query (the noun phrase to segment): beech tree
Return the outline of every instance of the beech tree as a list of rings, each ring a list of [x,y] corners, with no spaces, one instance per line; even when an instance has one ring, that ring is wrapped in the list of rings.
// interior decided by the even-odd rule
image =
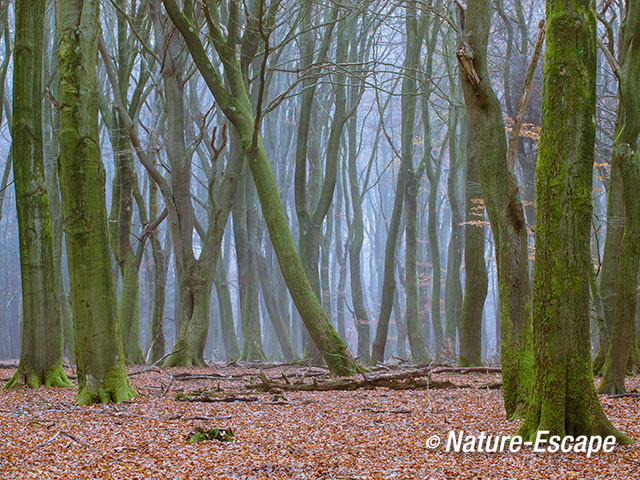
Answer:
[[[616,431],[607,419],[596,395],[591,366],[589,335],[589,279],[591,267],[590,241],[595,128],[596,32],[596,15],[591,0],[546,0],[548,34],[545,55],[541,135],[536,176],[536,256],[534,265],[533,328],[535,363],[532,397],[519,433],[526,440],[534,439],[539,430],[546,430],[552,435],[615,436],[620,443],[631,443],[630,439]]]
[[[466,104],[475,140],[480,180],[484,202],[494,236],[500,301],[500,341],[505,407],[508,417],[521,414],[529,399],[533,365],[533,354],[531,348],[531,305],[528,263],[528,242],[524,212],[515,175],[507,163],[507,145],[501,105],[491,85],[487,65],[487,46],[493,9],[489,0],[470,0],[464,13],[463,35],[456,53],[460,67],[460,75]]]
[[[42,103],[43,44],[45,0],[17,0],[15,7],[15,37],[13,111],[13,164],[19,232],[21,277],[23,297],[22,308],[23,322],[20,364],[12,379],[6,384],[5,388],[18,387],[25,385],[34,388],[41,386],[71,386],[62,368],[63,352],[62,319],[58,302],[53,260],[51,224],[43,158]]]
[[[598,390],[602,393],[625,393],[625,378],[630,357],[637,344],[634,322],[637,304],[637,280],[640,257],[640,197],[636,194],[640,181],[640,158],[637,148],[638,136],[640,132],[640,99],[637,88],[640,77],[640,5],[636,2],[626,1],[620,32],[620,64],[611,59],[619,84],[618,126],[614,140],[613,163],[621,174],[625,219],[624,228],[617,271],[615,311],[609,345],[603,370],[603,378]]]
[[[205,5],[209,37],[224,67],[228,88],[223,85],[222,78],[210,61],[193,23],[193,7],[188,1],[182,11],[174,0],[163,0],[166,11],[184,39],[197,67],[220,108],[237,130],[256,188],[262,211],[280,267],[294,302],[311,337],[333,374],[340,375],[356,373],[356,364],[350,352],[330,323],[308,279],[294,244],[272,169],[266,154],[258,128],[262,106],[259,98],[256,118],[242,73],[240,59],[235,47],[236,35],[226,36],[221,27],[218,6]],[[280,2],[272,2],[267,12],[259,11],[259,21],[274,16]],[[231,32],[235,32],[238,6],[235,2],[230,2]]]
[[[78,384],[77,402],[81,404],[126,400],[136,395],[129,383],[124,366],[124,354],[118,325],[116,297],[113,278],[111,274],[111,256],[108,238],[105,193],[105,172],[100,156],[98,125],[97,63],[99,32],[99,0],[56,0],[60,89],[60,178],[71,294],[75,331]]]

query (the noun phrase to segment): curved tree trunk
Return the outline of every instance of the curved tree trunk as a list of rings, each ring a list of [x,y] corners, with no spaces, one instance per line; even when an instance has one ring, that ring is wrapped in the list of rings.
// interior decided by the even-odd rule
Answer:
[[[501,351],[505,409],[508,417],[521,414],[529,399],[533,369],[533,355],[531,345],[531,302],[528,263],[528,240],[523,208],[515,176],[507,166],[507,146],[500,102],[492,89],[487,68],[487,46],[490,23],[493,12],[489,0],[475,0],[469,3],[465,16],[462,41],[457,51],[465,100],[475,139],[480,176],[484,201],[495,241],[500,303],[501,335]]]

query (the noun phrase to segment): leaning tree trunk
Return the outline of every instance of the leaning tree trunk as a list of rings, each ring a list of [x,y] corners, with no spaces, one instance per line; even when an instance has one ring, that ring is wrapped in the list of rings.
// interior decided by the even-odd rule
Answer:
[[[22,349],[18,369],[6,387],[67,386],[71,385],[62,368],[63,352],[62,319],[58,302],[53,261],[51,227],[43,157],[42,104],[43,38],[45,0],[17,0],[15,7],[16,40],[14,57],[13,128],[13,163],[19,236],[21,281],[22,285]]]
[[[533,319],[535,363],[532,397],[519,433],[526,440],[533,440],[539,431],[547,431],[549,435],[615,436],[621,443],[631,443],[629,439],[615,430],[605,416],[595,391],[591,366],[589,330],[589,278],[591,266],[590,247],[595,126],[596,20],[592,2],[588,0],[546,0],[548,32],[545,56],[541,134],[537,167],[536,256],[534,266]]]
[[[465,100],[475,139],[481,184],[485,205],[494,237],[497,263],[501,327],[501,351],[505,409],[508,417],[520,415],[529,398],[533,367],[533,356],[531,346],[531,306],[528,264],[528,244],[526,224],[516,178],[507,165],[507,148],[504,125],[500,103],[491,86],[487,65],[487,46],[489,30],[493,12],[489,0],[475,0],[468,2],[462,40],[457,52]]]
[[[124,366],[124,357],[117,318],[116,296],[111,269],[111,259],[108,240],[105,193],[105,174],[99,151],[97,60],[99,29],[99,0],[57,0],[56,5],[57,16],[60,89],[60,177],[73,313],[76,330],[76,350],[78,381],[77,402],[81,404],[126,400],[136,395],[129,383]]]
[[[240,66],[240,62],[235,49],[227,49],[221,30],[213,30],[214,45],[225,67],[225,72],[228,76],[229,90],[223,86],[222,80],[212,65],[195,28],[173,0],[162,0],[170,17],[186,41],[189,50],[209,89],[222,109],[225,115],[238,131],[243,149],[247,159],[258,195],[262,211],[282,273],[292,298],[313,341],[320,351],[332,374],[339,375],[351,375],[357,371],[357,365],[351,353],[332,326],[310,284],[303,265],[297,252],[278,190],[277,184],[259,132],[255,129],[256,121]]]

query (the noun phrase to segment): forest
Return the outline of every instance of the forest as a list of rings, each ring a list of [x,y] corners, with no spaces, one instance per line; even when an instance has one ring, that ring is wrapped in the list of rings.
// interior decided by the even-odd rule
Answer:
[[[638,403],[640,399],[640,154],[640,1],[625,0],[0,0],[0,423],[0,479],[343,479],[640,478]]]

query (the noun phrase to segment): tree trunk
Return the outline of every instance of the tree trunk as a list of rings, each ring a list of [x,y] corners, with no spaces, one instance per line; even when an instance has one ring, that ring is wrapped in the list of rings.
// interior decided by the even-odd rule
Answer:
[[[163,328],[164,312],[166,292],[166,286],[168,263],[168,259],[160,242],[155,233],[150,238],[154,265],[154,278],[153,303],[151,321],[151,340],[152,344],[150,361],[153,363],[160,359],[165,353],[165,338]]]
[[[57,293],[58,303],[62,317],[64,342],[70,362],[75,364],[75,345],[73,319],[63,273],[63,235],[64,229],[60,193],[59,170],[59,113],[50,102],[45,102],[45,126],[44,131],[47,136],[45,140],[45,172],[49,202],[54,270]],[[55,32],[55,26],[49,29],[45,28],[45,44],[53,43],[49,53],[50,59],[50,64],[45,62],[45,75],[52,75],[55,71],[56,78],[50,82],[52,93],[55,98],[59,98],[59,92],[57,76],[58,69],[56,41],[55,33],[51,43],[47,34],[49,30]],[[50,17],[55,17],[54,11]],[[54,18],[52,23],[56,24]]]
[[[221,257],[217,263],[214,281],[218,299],[218,305],[219,311],[221,332],[226,356],[227,360],[238,360],[240,357],[240,350],[235,330],[232,305],[226,270]]]
[[[240,178],[235,200],[232,208],[234,236],[238,269],[238,276],[241,318],[242,324],[242,351],[239,359],[246,361],[262,361],[266,359],[262,343],[259,306],[259,283],[255,246],[257,239],[256,230],[255,205],[251,202],[254,196],[248,170],[245,170]]]
[[[606,418],[595,392],[591,366],[589,331],[589,278],[591,266],[590,244],[595,127],[596,19],[593,3],[589,0],[547,0],[547,19],[548,31],[545,57],[541,133],[537,168],[536,256],[534,267],[533,317],[535,364],[532,398],[523,423],[518,433],[527,441],[535,438],[538,431],[548,431],[550,435],[615,436],[621,443],[630,443],[630,439],[617,432]]]
[[[416,176],[413,171],[409,171],[406,184],[405,201],[405,229],[406,245],[405,260],[406,282],[406,330],[413,359],[418,364],[430,364],[431,358],[422,331],[419,319],[418,282],[416,266],[417,244],[417,208],[418,186],[422,175]],[[400,325],[398,325],[398,343],[402,342]]]
[[[607,210],[606,214],[607,224],[601,269],[599,273],[599,280],[600,290],[604,311],[606,331],[599,338],[599,349],[593,361],[593,370],[596,375],[601,373],[609,348],[615,313],[618,268],[620,260],[622,239],[624,231],[624,220],[625,216],[624,209],[622,176],[619,165],[612,157],[608,194],[607,199]],[[619,137],[624,106],[619,105],[613,140]]]
[[[255,255],[258,262],[258,274],[265,304],[267,308],[268,314],[285,359],[288,363],[295,361],[297,357],[291,338],[290,332],[287,324],[286,324],[281,305],[279,305],[276,298],[273,294],[273,289],[269,281],[267,265],[265,259],[259,255]]]
[[[603,377],[598,391],[602,393],[625,393],[625,376],[631,355],[637,347],[637,339],[634,322],[637,302],[637,289],[638,267],[640,259],[640,198],[637,193],[640,183],[640,157],[637,150],[638,135],[640,131],[640,101],[637,88],[640,75],[640,6],[636,3],[628,2],[626,6],[626,15],[621,27],[620,40],[622,47],[619,74],[619,109],[618,113],[619,131],[614,142],[613,160],[619,169],[622,178],[625,221],[617,275],[616,298],[614,320],[610,343],[603,371]]]
[[[459,327],[461,321],[463,298],[460,276],[460,270],[462,258],[463,242],[463,218],[459,198],[459,179],[461,171],[462,156],[458,155],[456,147],[455,127],[449,141],[449,171],[447,179],[447,195],[451,209],[451,236],[449,242],[447,256],[447,271],[445,283],[445,330],[446,336],[455,346],[456,342],[456,331]],[[457,125],[458,116],[456,112],[454,119]],[[464,141],[462,134],[460,139]]]
[[[57,17],[60,90],[60,177],[73,313],[75,322],[78,383],[77,402],[81,404],[126,400],[136,395],[129,383],[124,366],[124,356],[118,324],[115,289],[111,273],[105,198],[105,172],[100,158],[98,125],[97,60],[99,29],[99,0],[57,0],[56,5]]]
[[[533,355],[531,345],[531,305],[528,263],[528,241],[523,209],[515,176],[507,166],[507,148],[504,125],[500,103],[491,86],[487,66],[487,43],[493,11],[489,0],[475,0],[468,3],[462,40],[457,52],[465,100],[475,139],[483,197],[495,242],[501,324],[500,329],[504,400],[507,417],[519,416],[529,400],[533,368]]]
[[[6,384],[7,388],[25,386],[36,388],[40,386],[71,386],[62,368],[63,354],[63,331],[54,273],[50,217],[43,158],[42,103],[43,38],[45,1],[17,0],[15,7],[16,40],[14,57],[13,128],[13,163],[19,238],[22,293],[22,348],[19,366],[12,379]]]
[[[465,286],[460,325],[460,343],[459,366],[472,366],[481,365],[482,320],[483,310],[488,288],[488,277],[484,254],[485,245],[484,210],[478,168],[478,162],[473,133],[470,128],[467,132],[467,149],[465,203],[466,214],[465,225],[465,249],[464,253],[465,267]]]

